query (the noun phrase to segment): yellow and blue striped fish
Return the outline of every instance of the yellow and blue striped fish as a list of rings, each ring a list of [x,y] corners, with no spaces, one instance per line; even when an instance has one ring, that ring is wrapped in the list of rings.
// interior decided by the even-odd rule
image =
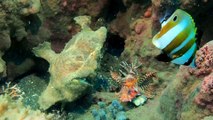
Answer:
[[[163,53],[167,55],[170,58],[171,62],[177,64],[182,65],[186,65],[195,66],[195,55],[197,48],[196,35],[197,29],[195,26],[194,20],[192,18],[188,13],[180,9],[177,9],[169,18],[161,23],[161,30],[153,37],[152,41],[154,45],[158,48],[162,50]]]

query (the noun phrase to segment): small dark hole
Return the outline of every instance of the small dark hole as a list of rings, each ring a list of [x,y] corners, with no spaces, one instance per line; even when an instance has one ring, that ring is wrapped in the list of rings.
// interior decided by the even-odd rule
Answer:
[[[108,33],[107,39],[106,42],[106,49],[107,47],[106,52],[107,52],[112,55],[115,56],[119,57],[123,51],[124,49],[125,43],[125,39],[116,34]]]
[[[173,19],[173,21],[176,21],[177,20],[177,16],[176,15]]]

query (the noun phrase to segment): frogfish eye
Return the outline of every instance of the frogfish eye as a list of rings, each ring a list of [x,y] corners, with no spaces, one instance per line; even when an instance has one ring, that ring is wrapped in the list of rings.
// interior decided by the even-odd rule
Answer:
[[[173,21],[176,21],[177,20],[177,16],[176,15],[173,19]]]

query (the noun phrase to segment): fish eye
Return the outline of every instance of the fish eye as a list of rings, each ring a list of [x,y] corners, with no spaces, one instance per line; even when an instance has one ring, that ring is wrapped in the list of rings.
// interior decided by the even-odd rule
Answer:
[[[173,21],[176,21],[177,20],[177,16],[176,15],[173,19]]]

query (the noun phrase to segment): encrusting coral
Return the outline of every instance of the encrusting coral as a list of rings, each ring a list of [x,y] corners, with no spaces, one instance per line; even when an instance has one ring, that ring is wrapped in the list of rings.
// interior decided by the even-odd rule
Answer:
[[[10,82],[8,83],[0,89],[0,119],[3,120],[52,120],[54,115],[55,114],[47,114],[40,112],[42,111],[37,110],[33,110],[29,107],[25,107],[23,103],[22,102],[22,95],[24,95],[24,92],[20,90],[20,89],[17,84],[13,85],[12,86]]]
[[[197,69],[192,70],[192,73],[196,75],[197,76],[204,76],[200,90],[200,91],[196,97],[195,98],[195,103],[199,106],[207,109],[211,112],[213,112],[213,41],[211,41],[207,43],[201,48],[200,48],[196,55],[196,61]]]
[[[41,7],[41,3],[40,0],[18,0],[22,5],[27,6],[29,6],[27,8],[23,8],[21,11],[22,16],[23,15],[27,15],[25,16],[32,14],[38,13],[39,12]]]
[[[46,109],[57,102],[62,101],[68,101],[70,102],[75,100],[87,92],[90,87],[88,83],[82,80],[84,78],[90,75],[95,73],[95,69],[98,67],[98,63],[97,59],[101,56],[101,49],[104,43],[106,36],[107,31],[105,27],[102,27],[95,31],[92,31],[88,26],[90,22],[90,17],[84,16],[80,16],[73,19],[81,26],[82,30],[77,34],[68,42],[63,50],[60,54],[56,54],[51,48],[50,43],[46,42],[33,49],[34,54],[39,57],[41,57],[48,61],[50,65],[49,70],[51,75],[49,84],[45,91],[42,94],[39,99],[39,104],[42,109]]]
[[[189,71],[191,75],[195,75],[195,76],[200,78],[204,80],[202,81],[201,86],[202,87],[199,87],[200,85],[196,88],[201,88],[197,90],[199,91],[198,92],[194,98],[193,97],[195,104],[201,108],[209,110],[209,112],[205,112],[206,115],[212,113],[213,111],[213,103],[212,105],[213,99],[213,91],[212,93],[213,85],[213,41],[210,41],[207,43],[197,51],[196,56],[196,60],[195,60],[197,67],[195,68],[188,68],[188,72]],[[188,78],[191,76],[187,75],[187,79]]]
[[[197,76],[205,75],[203,76],[210,74],[212,71],[213,73],[213,41],[209,41],[211,42],[206,43],[203,47],[198,50],[196,54],[196,61],[197,69],[194,70],[193,73],[194,74]]]
[[[25,108],[21,101],[21,99],[15,100],[12,99],[9,95],[5,94],[0,96],[0,119],[3,120],[51,120],[53,119],[53,115],[51,114],[48,115],[38,110],[36,111],[34,111],[29,108]]]
[[[213,73],[211,73],[211,74],[204,78],[203,83],[202,81],[201,89],[198,95],[196,96],[195,101],[198,106],[208,109],[212,112],[213,112]]]
[[[2,58],[3,53],[0,52],[0,77],[7,75],[6,74],[6,67],[5,62]]]
[[[11,44],[15,41],[21,42],[28,34],[26,27],[30,22],[25,18],[26,16],[38,13],[40,9],[41,3],[40,5],[40,0],[4,0],[0,2],[0,30],[1,28],[0,35],[1,40],[0,49],[0,77],[5,77],[6,75],[6,66],[4,61],[1,57],[5,54],[3,53],[8,50],[11,46]],[[25,22],[28,21],[27,23]]]

